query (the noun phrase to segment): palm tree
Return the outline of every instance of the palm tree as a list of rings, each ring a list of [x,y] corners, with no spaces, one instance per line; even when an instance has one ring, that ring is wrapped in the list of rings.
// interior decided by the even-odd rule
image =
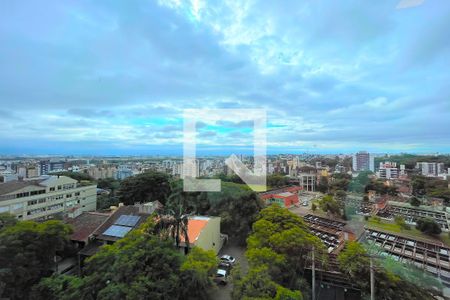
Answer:
[[[182,189],[182,186],[174,182],[171,185],[172,192],[167,201],[163,211],[160,215],[157,223],[155,229],[159,233],[174,239],[176,247],[179,247],[181,241],[180,240],[181,234],[184,238],[185,246],[185,254],[189,253],[189,247],[190,245],[188,233],[188,228],[189,218],[195,210],[195,205],[192,205],[192,197],[197,195],[185,193]]]

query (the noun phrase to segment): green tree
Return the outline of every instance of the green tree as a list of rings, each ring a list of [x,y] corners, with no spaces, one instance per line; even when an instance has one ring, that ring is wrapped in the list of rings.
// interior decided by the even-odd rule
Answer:
[[[416,221],[416,228],[426,234],[431,235],[437,235],[441,233],[441,226],[432,219],[428,218],[422,218]]]
[[[246,193],[236,196],[229,196],[213,206],[209,212],[210,215],[217,215],[221,217],[221,228],[222,232],[232,237],[240,244],[245,244],[245,241],[252,229],[252,225],[256,219],[259,213],[264,206],[263,202],[259,198],[255,193],[251,192],[250,193]]]
[[[340,201],[344,201],[347,195],[345,191],[343,190],[337,190],[335,193],[335,198]]]
[[[421,201],[416,197],[412,196],[414,197],[411,197],[410,201],[409,201],[412,206],[416,206],[417,207],[421,205]]]
[[[329,191],[329,182],[328,177],[324,176],[321,176],[319,182],[317,186],[317,189],[319,192],[326,193]]]
[[[126,178],[121,183],[118,192],[119,200],[125,204],[130,205],[137,203],[143,203],[157,200],[164,204],[165,204],[167,197],[171,194],[171,189],[168,175],[164,173],[149,171],[149,172]]]
[[[0,213],[0,230],[5,227],[12,226],[16,224],[17,222],[17,220],[15,216],[9,213],[5,213],[7,212],[3,213]]]
[[[314,213],[316,211],[317,207],[317,206],[314,202],[311,206],[311,209]]]
[[[414,195],[417,196],[425,195],[426,191],[425,189],[426,181],[427,181],[426,177],[417,175],[418,176],[413,176],[411,183],[413,196]]]
[[[329,212],[330,214],[339,215],[340,215],[340,207],[339,203],[335,200],[333,198],[331,195],[325,195],[319,202],[319,207],[325,212]]]
[[[68,242],[68,235],[72,232],[69,226],[53,220],[40,223],[29,221],[20,221],[13,225],[5,227],[0,231],[0,285],[5,287],[1,296],[13,299],[28,299],[30,288],[35,284],[43,277],[51,274],[54,264],[54,259],[58,252],[63,251]]]
[[[272,174],[274,175],[268,175],[267,178],[267,185],[271,187],[281,187],[285,186],[289,184],[289,178],[285,176],[277,174]]]
[[[35,299],[45,299],[52,291],[56,292],[55,298],[64,300],[93,299],[178,299],[185,288],[180,277],[180,271],[184,257],[173,245],[172,240],[162,240],[156,236],[146,234],[140,230],[134,230],[125,237],[111,245],[104,245],[99,252],[87,260],[83,277],[79,278],[71,276],[62,279],[57,276],[42,281],[35,290]]]
[[[431,291],[421,288],[414,284],[410,283],[399,276],[385,269],[377,263],[374,258],[375,272],[375,288],[376,298],[394,300],[398,299],[421,300],[429,300],[434,299],[431,294]],[[353,283],[360,287],[363,294],[368,295],[370,292],[370,261],[366,249],[360,244],[356,242],[348,242],[343,250],[338,256],[338,262],[341,270],[349,279]]]
[[[279,274],[279,276],[273,277],[274,281],[290,289],[295,288],[297,283],[296,278],[303,274],[307,261],[307,257],[314,246],[316,250],[318,262],[323,265],[326,261],[325,250],[323,244],[318,238],[310,233],[308,228],[302,219],[288,210],[277,205],[272,205],[261,211],[259,218],[253,225],[253,232],[247,240],[248,248],[246,255],[249,258],[250,268],[265,265],[271,274]],[[274,264],[272,266],[268,265],[269,258],[273,259]]]
[[[245,299],[249,300],[251,299],[266,300],[273,299],[286,300],[303,299],[301,292],[290,290],[274,282],[268,273],[267,266],[258,266],[250,269],[247,275],[237,281],[234,281],[234,287],[232,295],[232,298],[238,300]]]
[[[212,277],[215,275],[219,261],[213,250],[206,251],[198,247],[194,247],[181,266],[181,279],[183,283],[183,288],[181,298],[184,299],[207,299],[207,289],[213,285]]]
[[[401,230],[405,229],[406,230],[410,228],[410,226],[406,223],[404,218],[400,216],[395,216],[394,219],[395,223],[399,226]]]

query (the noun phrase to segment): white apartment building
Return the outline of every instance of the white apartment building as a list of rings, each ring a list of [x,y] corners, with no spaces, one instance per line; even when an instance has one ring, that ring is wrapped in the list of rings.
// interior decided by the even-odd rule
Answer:
[[[397,168],[397,164],[394,162],[380,162],[379,168],[377,172],[377,176],[378,178],[387,179],[395,179],[399,177],[399,169]]]
[[[8,212],[14,215],[21,220],[43,220],[67,213],[77,215],[84,211],[95,211],[97,198],[96,191],[97,185],[79,186],[77,181],[71,178],[64,176],[50,176],[46,175],[32,180],[16,180],[0,184],[0,213],[4,212]]]
[[[416,167],[416,169],[419,169],[422,175],[427,176],[435,177],[440,175],[441,174],[445,174],[445,167],[444,163],[428,162],[417,162]]]

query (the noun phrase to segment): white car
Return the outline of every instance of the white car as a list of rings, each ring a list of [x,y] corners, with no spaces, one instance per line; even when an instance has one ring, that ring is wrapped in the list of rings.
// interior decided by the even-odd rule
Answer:
[[[237,260],[233,257],[229,255],[222,255],[220,258],[221,263],[230,264],[228,265],[233,265],[236,261]]]
[[[219,284],[226,285],[227,283],[227,271],[222,269],[218,269],[215,276],[214,281]]]

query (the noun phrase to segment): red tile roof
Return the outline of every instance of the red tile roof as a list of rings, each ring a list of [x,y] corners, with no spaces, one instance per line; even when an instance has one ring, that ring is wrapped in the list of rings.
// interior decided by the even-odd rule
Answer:
[[[189,243],[192,244],[197,240],[205,226],[209,223],[209,218],[205,218],[199,219],[193,218],[188,220],[188,233]],[[184,236],[182,234],[180,237],[181,242],[185,242]]]

